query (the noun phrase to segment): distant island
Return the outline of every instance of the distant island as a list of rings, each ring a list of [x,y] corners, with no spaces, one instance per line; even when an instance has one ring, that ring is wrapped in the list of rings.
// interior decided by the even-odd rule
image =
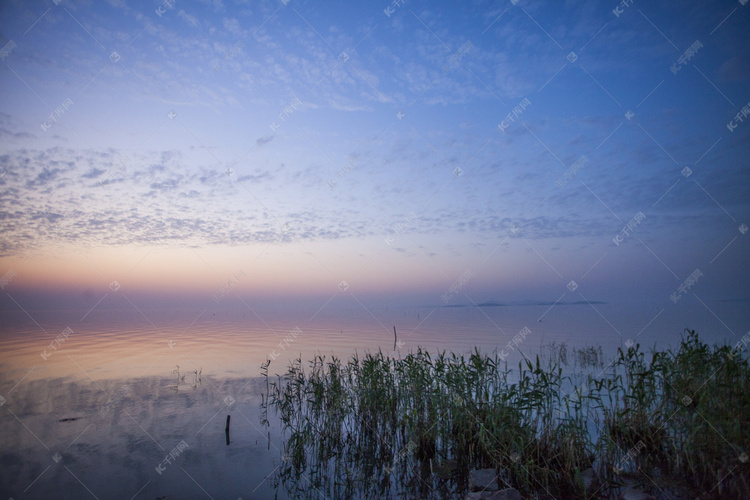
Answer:
[[[542,306],[565,305],[598,305],[607,304],[607,302],[601,301],[595,301],[579,300],[581,301],[569,302],[537,301],[522,301],[505,303],[489,301],[477,304],[466,304],[444,305],[440,307],[451,308],[476,307],[495,307],[518,306]]]

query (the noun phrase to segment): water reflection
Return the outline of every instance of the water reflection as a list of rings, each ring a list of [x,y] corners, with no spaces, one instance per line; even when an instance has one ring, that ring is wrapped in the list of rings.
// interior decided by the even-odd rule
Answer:
[[[577,347],[597,343],[608,355],[631,340],[662,349],[679,344],[680,334],[685,327],[697,330],[709,341],[737,341],[746,330],[750,313],[743,303],[718,302],[708,304],[714,314],[692,307],[675,306],[667,309],[640,304],[605,304],[592,307],[587,305],[466,308],[421,308],[366,311],[352,310],[315,314],[279,312],[255,314],[230,310],[213,313],[197,311],[84,311],[4,312],[0,330],[0,373],[6,381],[33,380],[62,377],[91,379],[163,376],[179,365],[188,371],[203,367],[203,374],[218,377],[255,377],[261,363],[270,358],[283,365],[300,355],[307,360],[319,352],[347,356],[356,351],[393,351],[394,325],[398,330],[398,352],[416,351],[417,347],[467,352],[476,347],[488,351],[502,348],[525,328],[530,330],[519,350],[534,352],[541,346],[554,341]],[[53,351],[47,348],[67,327],[73,331]],[[509,361],[516,362],[521,356],[515,351]]]
[[[179,384],[172,378],[147,378],[90,382],[61,379],[36,380],[16,389],[6,399],[0,427],[3,443],[0,453],[0,491],[16,499],[33,498],[157,498],[273,498],[276,494],[274,485],[265,480],[280,462],[276,437],[259,424],[260,380],[222,380],[205,377],[183,383],[181,374]],[[228,415],[232,415],[231,442],[225,424]]]
[[[275,354],[270,373],[284,373],[290,360],[299,357],[309,361],[317,352],[347,359],[353,352],[378,351],[400,357],[422,346],[433,352],[442,348],[465,354],[477,346],[485,352],[498,351],[526,327],[531,330],[508,356],[509,366],[515,366],[522,352],[539,352],[539,346],[554,341],[580,347],[594,343],[608,355],[630,338],[638,338],[643,345],[676,343],[685,325],[700,329],[708,342],[734,338],[727,330],[744,331],[748,312],[738,304],[709,304],[722,322],[710,315],[684,309],[622,308],[612,305],[558,307],[430,308],[377,311],[376,318],[359,310],[313,316],[261,315],[229,311],[207,314],[198,311],[146,312],[89,311],[5,312],[0,333],[0,491],[14,498],[157,498],[281,498],[317,480],[314,474],[300,477],[293,473],[295,464],[283,450],[278,422],[263,427],[260,414],[264,382],[259,376],[261,364]],[[392,472],[365,465],[361,472],[339,470],[355,483],[364,477],[379,489],[389,481],[419,480],[422,469],[408,454],[390,456]],[[379,457],[386,450],[362,448],[361,456]],[[393,353],[394,325],[398,328],[399,347]],[[52,350],[48,347],[69,327],[70,331]],[[432,463],[433,469],[450,468],[450,463]],[[291,332],[298,332],[280,349]],[[406,440],[399,449],[410,449]],[[227,433],[227,415],[232,423]]]

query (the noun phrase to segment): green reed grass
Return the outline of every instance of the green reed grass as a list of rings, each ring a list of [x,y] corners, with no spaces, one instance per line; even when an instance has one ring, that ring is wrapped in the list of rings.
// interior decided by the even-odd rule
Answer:
[[[750,374],[747,357],[727,346],[710,348],[690,330],[677,351],[643,353],[638,344],[622,350],[605,366],[600,348],[573,350],[574,365],[595,371],[571,375],[562,369],[569,359],[565,344],[553,344],[547,360],[525,358],[514,371],[496,356],[475,351],[467,356],[443,352],[434,355],[421,349],[402,358],[389,357],[381,352],[355,355],[345,362],[335,357],[316,356],[304,366],[300,357],[290,364],[285,374],[272,381],[268,378],[270,360],[261,367],[267,382],[262,408],[262,423],[270,425],[265,413],[270,407],[278,415],[284,435],[282,468],[276,478],[294,497],[389,497],[405,492],[423,498],[442,498],[466,492],[470,469],[495,468],[502,486],[511,486],[534,498],[606,497],[615,493],[625,477],[648,478],[651,486],[679,482],[691,496],[749,496],[750,463],[746,454],[750,447]],[[599,479],[594,491],[584,492],[581,472],[593,467]]]

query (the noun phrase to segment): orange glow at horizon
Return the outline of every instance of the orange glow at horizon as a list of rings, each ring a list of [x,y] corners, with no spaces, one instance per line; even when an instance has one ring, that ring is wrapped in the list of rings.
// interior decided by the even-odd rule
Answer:
[[[108,288],[115,281],[125,290],[163,294],[213,294],[224,288],[252,296],[297,296],[332,295],[344,291],[338,287],[343,281],[350,285],[352,293],[423,292],[427,289],[441,291],[445,286],[445,278],[433,265],[423,260],[394,255],[363,256],[352,260],[340,259],[342,249],[331,242],[310,244],[302,248],[293,244],[287,245],[190,248],[115,246],[84,249],[50,247],[30,257],[0,257],[0,270],[12,269],[15,274],[12,284],[22,289],[58,292]]]
[[[474,300],[509,300],[536,297],[535,289],[549,285],[549,272],[539,264],[533,254],[512,249],[508,252],[497,252],[480,266],[472,265],[470,258],[460,263],[445,256],[432,256],[396,251],[380,241],[331,241],[263,245],[187,247],[105,246],[95,248],[49,247],[35,255],[0,258],[0,271],[14,269],[12,288],[29,291],[87,295],[95,291],[109,292],[111,283],[117,281],[122,291],[169,297],[192,296],[210,298],[217,294],[239,294],[246,298],[290,299],[310,297],[330,298],[341,293],[350,293],[357,297],[369,296],[386,300],[401,297],[419,297],[427,303],[442,304],[450,295],[450,303],[467,302],[464,291]],[[373,252],[376,244],[382,244],[382,250]],[[564,288],[563,282],[553,284]]]

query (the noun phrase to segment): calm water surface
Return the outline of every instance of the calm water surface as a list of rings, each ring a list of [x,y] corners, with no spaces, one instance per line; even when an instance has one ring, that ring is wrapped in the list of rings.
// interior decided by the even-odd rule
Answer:
[[[750,327],[747,302],[714,302],[654,307],[641,304],[619,304],[466,308],[354,309],[333,313],[228,311],[220,312],[180,311],[5,311],[0,329],[0,489],[3,498],[225,498],[287,498],[284,491],[273,486],[273,475],[281,461],[279,429],[272,421],[271,434],[260,423],[259,412],[264,380],[258,377],[261,363],[272,358],[270,374],[282,374],[289,360],[299,356],[308,360],[315,352],[345,358],[356,352],[380,350],[398,356],[420,347],[466,353],[477,347],[484,351],[504,351],[512,368],[523,353],[534,355],[551,342],[566,342],[570,347],[601,346],[607,356],[629,340],[660,348],[677,347],[683,328],[697,329],[706,341],[736,344]],[[225,442],[226,415],[231,415],[230,443]],[[400,340],[394,352],[394,325]]]

